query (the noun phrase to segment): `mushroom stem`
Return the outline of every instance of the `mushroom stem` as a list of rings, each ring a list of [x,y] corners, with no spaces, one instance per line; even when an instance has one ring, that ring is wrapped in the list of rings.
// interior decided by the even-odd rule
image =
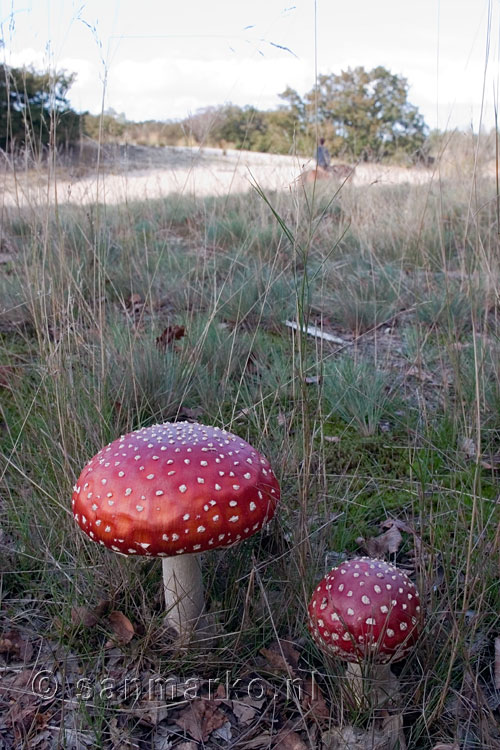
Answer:
[[[163,580],[167,613],[167,618],[171,626],[182,636],[190,633],[195,629],[204,608],[203,583],[199,556],[195,554],[185,554],[175,557],[166,557],[162,559]]]
[[[346,671],[346,676],[349,687],[358,704],[359,703],[374,708],[380,708],[397,697],[399,688],[399,683],[397,678],[391,670],[389,664],[365,664],[358,662],[349,662]]]

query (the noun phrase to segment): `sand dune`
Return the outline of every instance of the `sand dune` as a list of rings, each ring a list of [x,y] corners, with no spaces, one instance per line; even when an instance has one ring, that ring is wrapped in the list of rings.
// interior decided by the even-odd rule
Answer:
[[[107,155],[103,158],[101,170],[90,169],[86,176],[68,176],[68,169],[55,178],[49,178],[43,170],[20,171],[14,176],[6,171],[0,188],[2,204],[6,206],[40,205],[49,202],[87,204],[98,202],[110,204],[159,198],[175,193],[201,197],[246,192],[256,184],[265,190],[293,190],[298,188],[297,178],[303,171],[314,167],[314,161],[297,157],[215,149],[208,149],[125,147],[112,153],[114,161]],[[351,182],[355,185],[422,184],[432,180],[432,171],[427,169],[386,166],[375,164],[357,166]],[[332,190],[337,188],[332,182]]]

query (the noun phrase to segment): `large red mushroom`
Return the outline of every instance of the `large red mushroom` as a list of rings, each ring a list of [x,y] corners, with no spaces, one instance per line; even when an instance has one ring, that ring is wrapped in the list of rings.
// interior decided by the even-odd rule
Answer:
[[[266,458],[241,438],[222,429],[189,422],[156,424],[122,436],[104,448],[86,464],[74,488],[72,500],[74,517],[81,529],[93,540],[119,553],[136,556],[157,556],[163,558],[163,579],[169,623],[182,635],[192,632],[203,611],[204,599],[199,554],[205,551],[232,545],[256,533],[273,517],[280,494],[279,484]]]
[[[413,647],[419,635],[422,623],[420,599],[415,586],[405,573],[394,566],[381,560],[363,557],[344,562],[330,571],[315,589],[308,610],[310,631],[315,642],[328,654],[349,662],[347,675],[355,692],[359,694],[362,684],[371,684],[373,679],[382,692],[395,682],[390,669],[390,663],[402,659]],[[368,672],[372,679],[367,682],[362,680]]]

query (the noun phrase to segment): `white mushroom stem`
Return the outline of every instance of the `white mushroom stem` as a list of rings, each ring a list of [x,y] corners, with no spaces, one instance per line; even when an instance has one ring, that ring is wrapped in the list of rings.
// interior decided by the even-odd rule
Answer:
[[[185,554],[175,557],[166,557],[162,559],[163,578],[167,618],[172,627],[182,636],[191,634],[195,628],[204,610],[204,597],[202,576],[199,556],[195,554]]]
[[[377,707],[381,707],[397,697],[399,689],[399,682],[397,678],[391,670],[389,664],[366,664],[358,662],[349,662],[346,671],[346,677],[351,691],[357,702],[361,704],[367,705],[372,708]]]

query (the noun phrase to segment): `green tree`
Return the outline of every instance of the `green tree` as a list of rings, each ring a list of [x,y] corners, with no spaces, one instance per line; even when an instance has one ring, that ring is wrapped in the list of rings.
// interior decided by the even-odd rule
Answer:
[[[0,65],[0,148],[7,150],[14,150],[20,147],[28,147],[35,153],[48,146],[65,147],[78,139],[80,131],[80,115],[70,108],[66,95],[75,78],[73,74],[61,73],[54,75],[46,73],[37,73],[33,68],[23,69],[12,68],[5,65]]]
[[[346,155],[353,159],[377,160],[403,153],[410,154],[419,150],[425,141],[427,128],[417,108],[408,101],[408,83],[406,78],[393,74],[381,65],[369,71],[362,67],[350,68],[338,74],[323,74],[318,77],[317,86],[307,93],[302,102],[296,92],[289,89],[281,95],[295,114],[300,127],[310,134],[318,127],[327,139],[332,152],[338,155]]]

